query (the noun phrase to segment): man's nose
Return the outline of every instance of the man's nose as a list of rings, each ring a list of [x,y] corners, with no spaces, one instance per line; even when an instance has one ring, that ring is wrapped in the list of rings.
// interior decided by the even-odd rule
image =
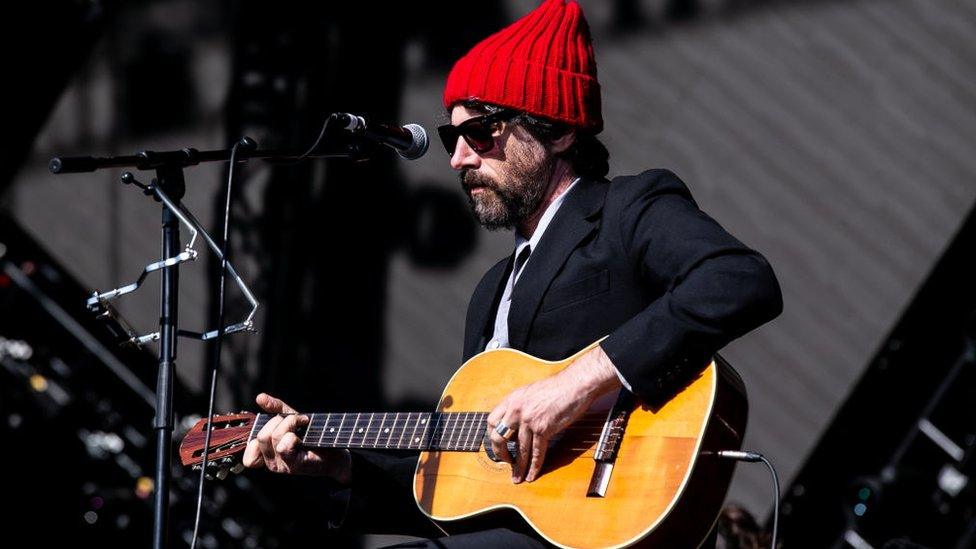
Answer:
[[[480,155],[474,151],[463,137],[459,136],[455,145],[455,149],[451,157],[450,165],[454,170],[471,169],[476,169],[480,167],[481,159]]]

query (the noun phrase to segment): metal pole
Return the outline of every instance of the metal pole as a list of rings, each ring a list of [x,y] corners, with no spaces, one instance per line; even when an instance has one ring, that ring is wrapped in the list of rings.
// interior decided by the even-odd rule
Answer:
[[[173,391],[177,349],[179,269],[178,264],[165,268],[162,273],[159,358],[154,425],[157,446],[154,491],[154,517],[153,548],[164,549],[168,545],[169,499],[171,472],[172,435],[174,428]],[[180,252],[179,220],[169,208],[162,207],[162,259],[176,256]],[[165,167],[157,170],[157,183],[172,200],[177,201],[181,199],[185,190],[182,167]]]

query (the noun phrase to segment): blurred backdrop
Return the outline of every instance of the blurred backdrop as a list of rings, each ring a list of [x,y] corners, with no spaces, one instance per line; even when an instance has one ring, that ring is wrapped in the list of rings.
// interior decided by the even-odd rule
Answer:
[[[784,533],[786,546],[878,546],[899,537],[929,546],[966,547],[976,543],[972,482],[974,438],[972,336],[972,209],[976,194],[976,3],[951,0],[579,0],[593,28],[613,177],[655,167],[671,168],[688,184],[699,204],[733,234],[769,258],[784,288],[784,315],[722,351],[745,379],[751,409],[745,447],[768,455],[784,480]],[[159,207],[112,171],[54,176],[46,168],[52,156],[82,154],[105,156],[152,150],[225,148],[245,134],[267,147],[304,148],[330,112],[347,111],[397,123],[418,122],[431,132],[446,119],[439,97],[449,66],[475,42],[534,7],[537,2],[244,2],[40,0],[16,7],[5,21],[0,182],[0,431],[9,441],[3,454],[19,508],[7,514],[44,545],[78,539],[115,545],[149,542],[151,528],[152,414],[156,349],[120,350],[104,325],[84,311],[86,294],[130,283],[159,253]],[[232,261],[261,301],[256,334],[231,334],[225,342],[218,409],[252,409],[256,393],[270,391],[304,410],[429,409],[460,361],[464,311],[482,272],[512,249],[512,235],[477,228],[439,142],[413,163],[385,154],[365,164],[318,160],[280,167],[252,160],[239,174],[232,202]],[[205,531],[208,546],[288,546],[316,535],[352,547],[362,541],[327,533],[313,502],[324,486],[250,472],[215,487],[208,497]],[[181,269],[180,327],[198,331],[212,326],[214,260],[202,257]],[[183,419],[206,412],[207,344],[179,341],[177,417]],[[207,164],[188,169],[185,204],[217,235],[226,165]],[[729,497],[765,521],[772,496],[765,470],[740,464]],[[150,278],[143,290],[119,302],[119,312],[140,332],[155,331],[159,312],[158,278]],[[188,535],[196,475],[175,471],[173,543]],[[227,308],[231,321],[247,313],[244,298],[232,287]]]

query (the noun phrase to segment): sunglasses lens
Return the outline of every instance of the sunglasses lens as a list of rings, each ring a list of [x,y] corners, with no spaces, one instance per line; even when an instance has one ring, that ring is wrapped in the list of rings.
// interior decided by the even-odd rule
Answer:
[[[449,155],[454,154],[458,138],[463,137],[468,145],[477,153],[483,153],[491,150],[494,146],[493,128],[484,122],[487,115],[470,119],[456,126],[450,124],[438,126],[438,133]]]
[[[464,126],[460,131],[466,141],[476,152],[481,153],[489,151],[494,145],[493,133],[491,128],[485,125],[480,120]]]
[[[446,150],[449,155],[453,155],[455,150],[458,138],[460,134],[457,127],[450,124],[438,126],[438,133]]]

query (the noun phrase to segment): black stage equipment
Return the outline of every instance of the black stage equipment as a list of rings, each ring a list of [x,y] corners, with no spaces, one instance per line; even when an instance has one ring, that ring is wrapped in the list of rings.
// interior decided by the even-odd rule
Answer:
[[[788,547],[884,547],[890,543],[900,547],[922,546],[958,549],[976,547],[976,385],[976,266],[971,257],[976,245],[976,209],[971,213],[881,348],[786,493],[782,509],[782,533]]]

